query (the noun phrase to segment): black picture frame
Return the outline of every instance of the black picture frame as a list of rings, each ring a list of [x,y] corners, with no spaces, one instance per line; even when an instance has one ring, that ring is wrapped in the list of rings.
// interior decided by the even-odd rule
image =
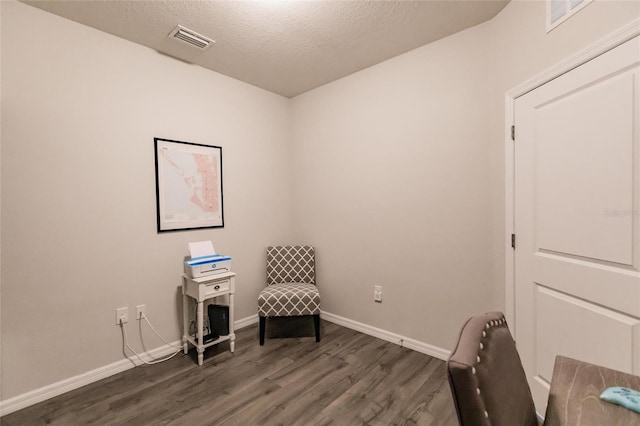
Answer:
[[[222,153],[221,147],[154,137],[156,197],[157,233],[224,227]]]

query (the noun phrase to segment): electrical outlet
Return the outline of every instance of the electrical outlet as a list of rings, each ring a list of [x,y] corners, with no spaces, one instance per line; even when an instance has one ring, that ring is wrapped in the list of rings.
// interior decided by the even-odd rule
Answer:
[[[124,307],[116,309],[116,325],[124,324],[128,322],[128,309],[127,307]]]
[[[382,302],[382,286],[374,286],[374,301],[380,303]]]
[[[136,318],[137,320],[141,320],[142,318],[142,314],[146,314],[146,304],[136,305]]]

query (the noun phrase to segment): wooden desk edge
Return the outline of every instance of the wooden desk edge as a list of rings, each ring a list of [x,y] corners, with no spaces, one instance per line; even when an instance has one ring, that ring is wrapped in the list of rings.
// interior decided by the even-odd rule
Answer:
[[[620,386],[640,390],[640,376],[637,376],[560,355],[556,357],[545,418],[545,426],[562,425],[580,425],[586,417],[592,421],[599,419],[606,422],[616,421],[608,424],[640,424],[640,414],[617,405],[600,400],[600,395],[607,387]]]

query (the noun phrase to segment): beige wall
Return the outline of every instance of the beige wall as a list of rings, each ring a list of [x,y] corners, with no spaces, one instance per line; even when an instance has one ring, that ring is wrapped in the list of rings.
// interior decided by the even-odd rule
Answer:
[[[2,1],[2,400],[122,359],[120,333],[114,322],[114,308],[146,303],[149,316],[168,339],[176,340],[180,332],[177,276],[188,241],[212,238],[221,251],[233,255],[238,278],[237,319],[254,314],[256,296],[263,283],[263,248],[270,243],[294,240],[317,245],[319,283],[325,311],[450,350],[463,320],[475,312],[504,308],[504,92],[639,16],[638,2],[596,1],[548,35],[544,30],[544,2],[512,2],[493,20],[289,100],[208,71],[160,55],[155,52],[21,4]],[[155,231],[153,136],[223,145],[226,225],[224,229],[159,235]],[[384,286],[384,303],[373,304],[373,284]],[[147,335],[147,349],[163,345]]]
[[[492,276],[491,228],[490,143],[486,125],[491,115],[485,106],[489,86],[486,26],[479,26],[423,47],[298,97],[293,102],[295,169],[294,215],[297,236],[314,242],[318,248],[319,284],[324,292],[324,309],[332,313],[443,348],[451,348],[462,320],[474,312],[500,307],[502,287]],[[383,285],[383,303],[373,302],[373,285]]]
[[[500,284],[491,281],[490,267],[492,254],[489,249],[491,214],[488,138],[484,125],[490,114],[482,105],[488,94],[487,57],[481,41],[487,30],[481,26],[418,49],[298,97],[294,101],[295,176],[299,179],[294,191],[296,234],[318,245],[319,284],[324,291],[324,309],[338,315],[440,347],[450,347],[462,318],[475,311],[499,306]],[[383,303],[373,302],[373,285],[383,285]]]
[[[324,310],[445,349],[451,349],[463,320],[474,313],[504,308],[504,166],[505,92],[639,16],[639,2],[596,1],[547,35],[545,31],[545,3],[513,1],[497,16],[489,22],[415,50],[295,98],[293,102],[295,185],[294,193],[296,236],[318,245],[319,284],[324,290]],[[373,285],[383,285],[383,304],[373,303]]]
[[[264,285],[264,249],[268,244],[291,240],[290,160],[290,107],[288,99],[159,54],[151,50],[58,17],[20,3],[2,2],[2,400],[123,359],[121,330],[115,325],[115,308],[129,306],[129,331],[135,347],[140,348],[134,307],[145,302],[149,319],[167,340],[176,341],[181,331],[179,285],[182,259],[190,241],[213,240],[218,251],[233,256],[237,275],[236,319],[256,314],[257,293]],[[221,229],[156,234],[154,136],[223,146],[225,228]],[[165,345],[145,331],[147,350]]]

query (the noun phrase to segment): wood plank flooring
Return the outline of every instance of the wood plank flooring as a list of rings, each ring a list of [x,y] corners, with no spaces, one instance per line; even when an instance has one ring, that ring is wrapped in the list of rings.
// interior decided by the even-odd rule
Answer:
[[[280,323],[267,321],[267,339],[264,346],[259,346],[257,324],[237,331],[235,354],[230,354],[227,342],[207,349],[203,366],[197,366],[194,350],[157,365],[138,367],[0,418],[2,426],[27,425],[345,425],[458,425],[443,361],[325,321],[321,323],[321,343],[315,343],[311,318],[301,318]],[[303,330],[304,337],[278,338],[283,335],[296,335],[295,330]],[[302,327],[294,320],[307,320],[310,327]]]

